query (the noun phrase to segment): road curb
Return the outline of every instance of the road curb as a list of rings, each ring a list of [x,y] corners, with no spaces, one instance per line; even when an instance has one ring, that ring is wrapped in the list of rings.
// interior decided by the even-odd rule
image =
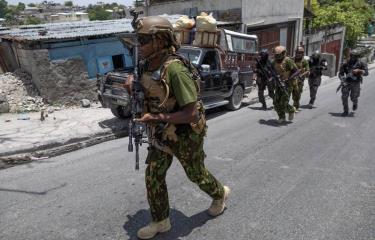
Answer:
[[[21,164],[29,163],[33,161],[42,160],[48,158],[57,156],[81,149],[112,140],[128,136],[128,130],[118,130],[118,131],[107,133],[102,133],[87,137],[71,139],[69,141],[62,143],[57,142],[39,146],[35,149],[23,149],[14,151],[7,153],[2,153],[2,156],[0,158],[0,169],[4,169],[10,167]]]

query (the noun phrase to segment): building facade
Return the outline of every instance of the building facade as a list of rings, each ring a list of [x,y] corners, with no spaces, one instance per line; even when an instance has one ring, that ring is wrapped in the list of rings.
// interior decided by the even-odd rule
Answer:
[[[51,15],[48,17],[47,18],[48,21],[52,23],[62,22],[66,22],[83,21],[89,21],[89,18],[88,13],[80,12],[70,12],[66,13],[59,13]]]
[[[0,33],[0,67],[3,72],[13,71],[20,67],[31,75],[34,84],[43,98],[52,103],[57,102],[65,104],[75,103],[84,98],[95,100],[97,99],[96,88],[96,78],[97,74],[104,74],[115,69],[130,68],[134,66],[128,50],[117,38],[117,34],[125,34],[132,31],[131,20],[124,19],[115,21],[75,22],[38,25],[21,28],[3,29]]]
[[[304,7],[304,2],[300,0],[284,0],[280,1],[268,0],[233,0],[229,1],[223,0],[196,0],[182,1],[160,0],[150,0],[147,11],[148,15],[175,14],[184,14],[193,16],[203,11],[208,12],[212,12],[216,19],[230,23],[225,27],[239,32],[257,35],[259,40],[259,48],[266,48],[270,50],[279,45],[286,46],[289,55],[293,55],[294,50],[302,40],[302,31]]]

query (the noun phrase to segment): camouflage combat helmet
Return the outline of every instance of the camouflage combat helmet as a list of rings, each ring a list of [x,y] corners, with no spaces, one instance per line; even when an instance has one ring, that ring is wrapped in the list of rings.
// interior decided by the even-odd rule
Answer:
[[[319,51],[315,51],[311,56],[312,61],[314,62],[318,62],[320,59],[320,52]]]
[[[305,52],[304,47],[300,46],[298,46],[296,50],[296,53],[304,53]]]
[[[167,41],[167,45],[169,43],[177,49],[179,48],[179,45],[174,35],[174,30],[172,24],[165,18],[158,16],[150,16],[148,17],[139,18],[136,22],[136,30],[139,35],[141,39],[145,35],[154,38],[158,37],[163,39]],[[142,44],[142,41],[139,42]]]
[[[350,51],[350,57],[353,58],[360,58],[361,56],[361,52],[359,50],[355,49],[354,49]]]
[[[281,61],[285,58],[286,54],[286,48],[283,46],[278,46],[274,48],[274,57],[276,61]]]

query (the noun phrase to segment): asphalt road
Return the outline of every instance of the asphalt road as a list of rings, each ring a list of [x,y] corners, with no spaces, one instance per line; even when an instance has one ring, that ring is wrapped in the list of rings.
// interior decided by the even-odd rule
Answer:
[[[276,116],[275,111],[258,111],[259,105],[245,106],[237,112],[214,112],[209,115],[209,130],[205,145],[207,155],[206,164],[213,174],[232,189],[226,212],[217,218],[210,218],[206,212],[211,200],[188,180],[178,162],[174,161],[167,177],[171,208],[172,231],[155,239],[189,239],[193,240],[208,239],[263,239],[287,240],[296,239],[335,239],[340,240],[353,239],[374,240],[375,235],[375,77],[372,73],[362,86],[362,94],[357,112],[354,117],[343,118],[339,116],[342,110],[339,94],[334,94],[338,83],[333,82],[320,88],[317,101],[317,108],[304,110],[297,115],[293,123],[281,126],[275,124]],[[127,153],[128,138],[123,138],[53,158],[0,171],[0,239],[12,240],[41,239],[136,239],[136,230],[149,221],[148,205],[145,197],[144,174],[145,164],[138,173],[134,169],[134,155]],[[308,103],[308,90],[303,95],[303,104]],[[146,151],[144,147],[140,157],[145,158]]]

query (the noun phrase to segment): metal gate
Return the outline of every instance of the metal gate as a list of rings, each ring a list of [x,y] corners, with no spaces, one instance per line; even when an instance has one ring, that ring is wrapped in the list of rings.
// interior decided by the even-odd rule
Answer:
[[[334,40],[329,42],[321,44],[321,52],[324,53],[330,53],[335,55],[336,57],[336,70],[339,69],[340,52],[341,46],[341,40]]]

